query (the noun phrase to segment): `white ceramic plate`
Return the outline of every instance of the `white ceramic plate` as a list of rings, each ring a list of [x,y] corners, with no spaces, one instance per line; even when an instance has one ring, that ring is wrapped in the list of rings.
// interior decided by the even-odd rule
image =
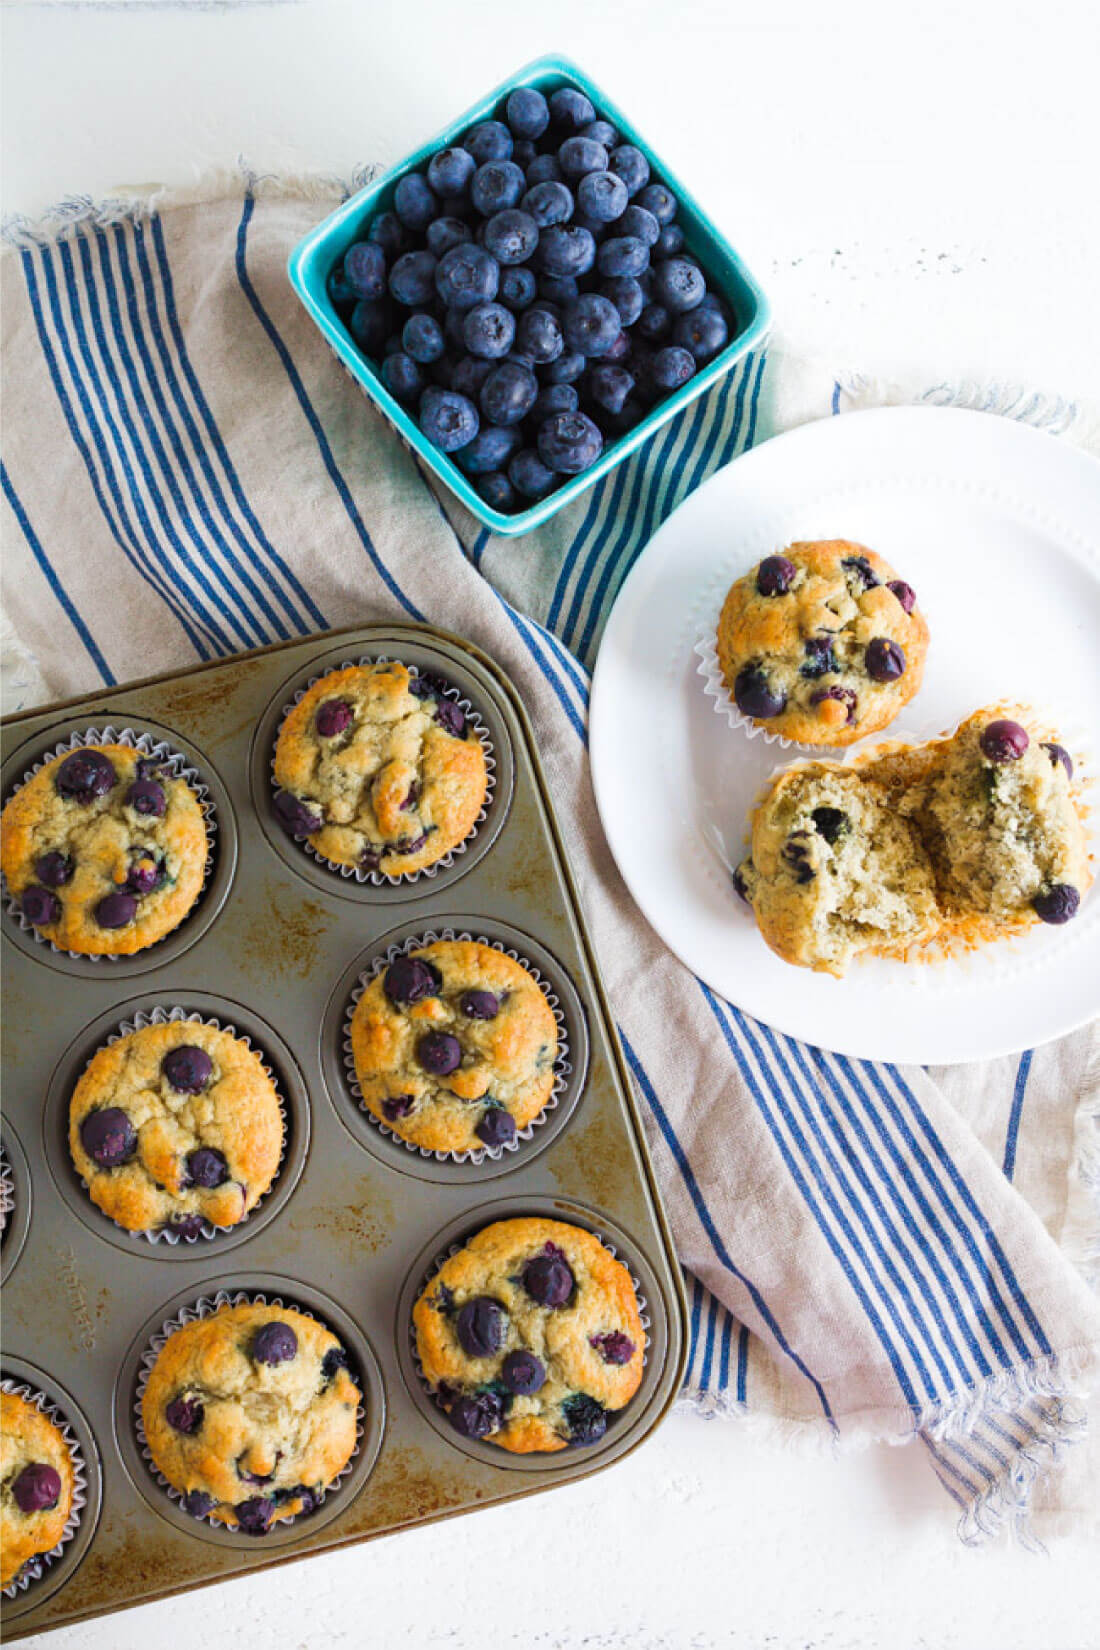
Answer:
[[[695,493],[661,528],[626,579],[604,633],[594,677],[591,712],[591,766],[601,817],[619,868],[644,914],[671,949],[719,994],[780,1030],[848,1055],[932,1064],[978,1060],[1031,1047],[1080,1026],[1100,1010],[1100,885],[1094,886],[1076,919],[1063,928],[1039,927],[973,956],[933,967],[861,960],[842,981],[784,964],[768,949],[731,886],[730,869],[742,855],[748,811],[766,776],[801,753],[732,728],[705,694],[693,646],[714,623],[727,587],[759,558],[798,538],[847,537],[872,545],[914,586],[932,631],[923,687],[887,736],[928,737],[996,698],[1019,698],[1050,714],[1084,773],[1097,777],[1100,737],[1100,464],[1062,441],[999,417],[955,409],[890,408],[840,416],[792,431],[747,453]],[[1099,853],[1100,791],[1092,791],[1092,852]]]

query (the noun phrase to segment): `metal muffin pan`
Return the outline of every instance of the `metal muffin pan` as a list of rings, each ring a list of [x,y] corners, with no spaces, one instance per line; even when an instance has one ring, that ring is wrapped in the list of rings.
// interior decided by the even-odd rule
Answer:
[[[2,729],[4,801],[43,752],[88,725],[150,730],[185,755],[209,787],[219,819],[214,867],[198,906],[175,933],[132,960],[90,963],[66,957],[26,935],[6,908],[0,920],[5,979],[4,1136],[15,1171],[17,1214],[4,1242],[4,1373],[33,1373],[81,1434],[98,1493],[61,1558],[3,1609],[8,1640],[586,1476],[635,1448],[666,1412],[680,1384],[686,1351],[684,1292],[626,1072],[524,709],[502,671],[474,646],[422,626],[362,627],[288,643],[12,718]],[[410,1361],[408,1309],[426,1266],[456,1236],[520,1212],[573,1221],[604,1235],[642,1282],[650,1321],[646,1372],[640,1392],[593,1449],[568,1449],[537,1462],[459,1439],[432,1406]],[[220,1290],[260,1292],[300,1303],[344,1337],[366,1381],[365,1432],[352,1468],[314,1513],[257,1540],[190,1519],[164,1492],[141,1453],[132,1422],[137,1373],[150,1334],[184,1305]],[[548,980],[564,1014],[572,1068],[556,1109],[517,1150],[478,1164],[424,1158],[370,1125],[347,1089],[342,1046],[344,1011],[357,975],[395,940],[447,928],[483,934],[526,956]],[[67,1152],[67,1096],[88,1059],[124,1018],[159,1005],[212,1016],[245,1032],[273,1069],[288,1112],[289,1143],[274,1187],[244,1224],[212,1238],[170,1245],[127,1235],[90,1203]],[[385,655],[440,672],[473,702],[491,739],[498,780],[490,809],[467,849],[436,875],[378,887],[331,872],[282,835],[270,814],[270,752],[284,708],[307,681],[347,659]]]

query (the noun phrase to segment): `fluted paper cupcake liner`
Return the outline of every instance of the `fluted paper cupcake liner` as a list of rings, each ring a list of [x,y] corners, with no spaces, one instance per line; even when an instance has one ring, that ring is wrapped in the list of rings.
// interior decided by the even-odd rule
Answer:
[[[282,1122],[282,1145],[278,1165],[267,1189],[243,1218],[232,1226],[218,1227],[204,1221],[202,1231],[190,1235],[161,1228],[135,1231],[120,1224],[97,1205],[92,1205],[118,1229],[135,1240],[175,1246],[182,1242],[189,1245],[240,1230],[258,1211],[277,1184],[285,1161],[288,1139],[288,1122],[286,1104],[274,1072],[264,1057],[263,1050],[255,1047],[249,1037],[231,1024],[224,1024],[215,1017],[173,1006],[167,1009],[158,1007],[149,1012],[139,1011],[130,1019],[121,1022],[100,1047],[110,1046],[122,1038],[148,1026],[175,1023],[201,1024],[230,1035],[257,1054],[275,1091]],[[85,1191],[89,1190],[87,1182],[81,1176],[81,1184]],[[92,1054],[85,1067],[85,1072],[96,1054]]]
[[[281,1295],[269,1295],[261,1291],[220,1291],[212,1296],[201,1296],[162,1323],[160,1330],[152,1336],[140,1360],[133,1414],[134,1430],[141,1455],[155,1481],[173,1502],[181,1505],[184,1494],[167,1480],[156,1465],[144,1431],[142,1412],[144,1392],[154,1365],[171,1335],[187,1325],[211,1316],[226,1306],[267,1305],[296,1311],[328,1328],[325,1318],[296,1301]],[[318,1493],[315,1507],[308,1512],[273,1518],[270,1529],[284,1528],[310,1517],[351,1472],[362,1447],[365,1414],[364,1401],[365,1373],[359,1369],[356,1374],[361,1396],[356,1409],[355,1446],[348,1460],[332,1480]],[[195,1520],[218,1530],[235,1529],[212,1516]]]
[[[47,1568],[62,1555],[67,1544],[76,1533],[87,1498],[87,1476],[85,1462],[78,1442],[63,1411],[40,1392],[24,1383],[4,1377],[0,1382],[0,1391],[20,1397],[31,1403],[56,1426],[62,1435],[72,1463],[74,1480],[72,1504],[60,1541],[46,1553],[35,1555],[25,1563],[15,1577],[3,1590],[3,1597],[13,1599],[39,1579]]]
[[[208,789],[193,766],[167,742],[146,733],[139,734],[129,727],[119,730],[108,724],[103,729],[89,728],[56,745],[27,770],[12,791],[13,797],[49,762],[81,748],[114,744],[129,746],[161,764],[174,778],[183,780],[196,796],[204,819],[207,847],[202,883],[190,909],[173,928],[136,954],[144,954],[177,932],[189,919],[205,892],[213,866],[214,837],[218,827],[217,814]],[[44,936],[23,917],[17,899],[9,890],[5,879],[3,889],[5,907],[23,931],[58,955],[90,963],[113,963],[128,959],[132,954],[91,954],[86,952],[64,951]]]
[[[419,870],[391,875],[331,861],[304,839],[298,839],[298,846],[318,864],[344,878],[377,887],[406,885],[423,879],[431,879],[465,853],[488,816],[497,783],[495,757],[491,740],[483,719],[471,702],[457,687],[449,687],[443,696],[457,705],[463,712],[468,726],[482,746],[486,765],[486,796],[473,825],[462,841],[430,865]],[[273,795],[282,790],[275,778],[275,755],[285,719],[308,692],[325,677],[349,668],[369,668],[375,664],[404,663],[385,654],[346,660],[311,678],[284,708],[274,740],[269,763]],[[416,666],[407,666],[413,675],[419,674]]]
[[[8,1220],[15,1208],[16,1193],[13,1169],[5,1148],[0,1141],[0,1238],[6,1233]]]
[[[505,1152],[517,1152],[548,1119],[550,1114],[559,1104],[572,1071],[564,1012],[552,987],[536,966],[517,950],[487,936],[445,929],[426,933],[392,945],[360,974],[351,994],[344,1014],[342,1048],[347,1085],[368,1120],[381,1134],[397,1141],[410,1152],[423,1158],[477,1165],[488,1159],[499,1161]],[[554,1080],[550,1095],[537,1117],[517,1131],[513,1140],[502,1146],[454,1151],[431,1150],[406,1139],[375,1116],[365,1101],[355,1068],[351,1030],[354,1013],[367,986],[399,956],[419,950],[432,943],[455,940],[470,941],[490,947],[518,962],[538,985],[553,1013],[558,1030],[558,1052],[553,1065]]]

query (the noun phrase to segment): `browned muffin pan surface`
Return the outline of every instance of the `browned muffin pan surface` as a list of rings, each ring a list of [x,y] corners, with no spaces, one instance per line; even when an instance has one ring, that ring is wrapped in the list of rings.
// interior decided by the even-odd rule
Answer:
[[[151,732],[182,753],[209,787],[217,816],[215,860],[200,903],[173,936],[129,960],[93,962],[61,955],[23,929],[6,904],[0,921],[4,962],[3,1131],[17,1199],[3,1238],[3,1375],[40,1387],[69,1416],[85,1454],[89,1493],[77,1536],[27,1589],[2,1604],[8,1640],[570,1481],[605,1467],[642,1442],[669,1408],[681,1379],[686,1347],[682,1286],[619,1046],[523,707],[501,670],[480,651],[452,636],[416,626],[369,626],[314,637],[11,718],[3,727],[3,800],[33,765],[73,733],[90,727]],[[432,1258],[494,1219],[535,1213],[588,1226],[612,1245],[641,1285],[649,1320],[646,1370],[638,1393],[596,1446],[522,1458],[458,1436],[419,1386],[409,1349],[408,1310]],[[346,1341],[368,1393],[362,1440],[351,1471],[314,1513],[256,1539],[191,1519],[165,1493],[142,1456],[132,1425],[138,1368],[149,1336],[183,1307],[220,1289],[277,1295],[319,1315]],[[560,1001],[572,1065],[557,1106],[519,1149],[478,1165],[420,1156],[369,1123],[346,1086],[342,1049],[344,1006],[356,976],[393,942],[448,929],[498,939],[537,965]],[[245,1032],[273,1067],[287,1109],[288,1147],[274,1188],[241,1227],[174,1247],[123,1232],[89,1202],[67,1153],[67,1096],[89,1057],[123,1019],[158,1006],[201,1012]],[[484,824],[450,868],[397,886],[361,884],[325,868],[281,832],[271,812],[270,758],[283,708],[310,679],[351,659],[393,657],[448,678],[481,716],[495,762],[496,785]]]

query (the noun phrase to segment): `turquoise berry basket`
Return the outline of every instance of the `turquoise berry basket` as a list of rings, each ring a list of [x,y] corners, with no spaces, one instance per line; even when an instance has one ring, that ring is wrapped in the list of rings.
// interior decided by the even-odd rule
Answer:
[[[304,306],[345,368],[390,420],[420,461],[445,483],[476,518],[496,535],[519,536],[540,525],[613,469],[763,341],[772,320],[766,296],[732,246],[604,92],[566,58],[547,55],[532,62],[489,93],[421,148],[349,199],[308,234],[293,250],[288,263],[289,277]],[[686,247],[705,268],[709,286],[727,302],[734,319],[735,333],[725,348],[679,389],[655,406],[635,428],[609,444],[592,468],[566,481],[547,497],[511,514],[489,507],[455,463],[428,441],[408,412],[389,394],[373,362],[363,355],[336,312],[325,288],[328,274],[352,243],[361,238],[374,215],[391,206],[394,189],[401,176],[424,166],[438,149],[457,143],[469,126],[496,114],[512,90],[532,85],[547,94],[565,85],[585,92],[601,116],[617,126],[623,139],[643,151],[655,176],[676,194]]]

